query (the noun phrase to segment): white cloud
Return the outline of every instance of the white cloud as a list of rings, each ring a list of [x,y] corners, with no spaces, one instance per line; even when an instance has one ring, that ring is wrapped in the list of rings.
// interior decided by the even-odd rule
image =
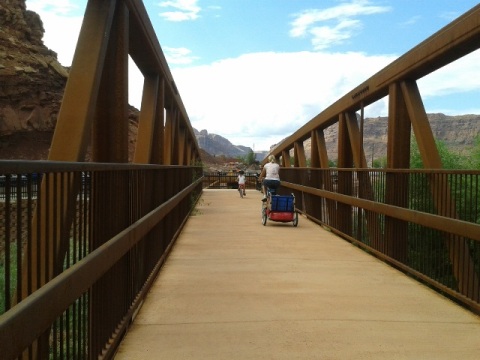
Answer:
[[[197,0],[173,0],[169,1],[163,1],[159,3],[159,7],[174,8],[176,11],[171,11],[161,12],[160,16],[170,21],[179,21],[194,20],[199,17],[198,13],[202,10],[197,4]]]
[[[441,113],[451,115],[476,114],[480,114],[480,104],[478,100],[480,97],[480,79],[476,74],[480,73],[480,49],[452,63],[447,65],[433,73],[426,76],[418,81],[418,86],[428,112]]]
[[[139,109],[141,108],[142,93],[143,91],[144,79],[143,75],[138,68],[133,60],[129,56],[128,69],[129,75],[128,79],[129,85],[129,103]]]
[[[307,52],[295,53],[248,53],[237,58],[219,61],[209,65],[171,70],[193,126],[199,130],[206,129],[227,138],[235,144],[250,146],[254,143],[257,150],[266,150],[272,145],[292,133],[332,103],[391,61],[394,58],[378,56],[371,57],[357,53],[343,54],[332,54]]]
[[[354,19],[356,17],[375,14],[390,11],[389,7],[370,5],[370,1],[366,0],[353,0],[330,8],[322,9],[314,9],[306,10],[299,14],[295,15],[295,19],[291,24],[290,36],[295,37],[300,37],[311,36],[315,50],[321,50],[340,43],[349,38],[353,35],[353,31],[361,27],[361,21]],[[317,23],[325,24],[318,27]]]
[[[34,11],[40,15],[44,26],[45,32],[43,40],[45,45],[58,53],[58,60],[62,65],[67,66],[71,65],[79,34],[86,4],[86,0],[79,1],[65,0],[29,0],[26,3],[28,9]]]
[[[418,81],[419,87],[422,91],[422,97],[427,98],[477,90],[480,90],[480,78],[474,74],[480,74],[480,50],[478,50],[450,64],[423,78]]]
[[[26,3],[28,9],[37,12],[47,12],[53,13],[57,15],[62,15],[67,16],[73,11],[77,10],[81,7],[72,0],[28,0]],[[83,8],[85,6],[80,6]]]
[[[418,16],[414,16],[403,22],[399,25],[406,27],[411,27],[411,26],[416,24],[422,21],[422,17],[417,15]]]
[[[345,40],[349,39],[352,35],[353,31],[361,26],[360,22],[356,20],[345,20],[332,27],[325,26],[317,27],[312,28],[310,32],[313,36],[312,40],[312,44],[315,50],[321,50],[325,49],[329,47],[333,44],[338,44]]]
[[[447,11],[449,12],[444,12],[439,15],[439,17],[448,21],[449,22],[451,22],[461,15],[462,15],[461,13],[453,11]]]
[[[256,150],[268,150],[270,146],[290,135],[320,112],[393,61],[395,57],[391,55],[379,56],[371,56],[360,53],[328,53],[316,52],[276,53],[271,52],[246,54],[237,58],[227,59],[203,66],[173,69],[172,72],[193,126],[199,130],[205,129],[225,137],[237,145],[254,146]],[[480,91],[480,80],[471,74],[480,73],[480,50],[418,81],[422,96],[427,100],[432,97],[458,93],[464,91]],[[365,117],[387,116],[388,112],[388,96],[365,108]]]
[[[191,54],[191,50],[190,50],[186,48],[178,48],[165,47],[163,50],[166,58],[169,64],[178,65],[180,64],[184,65],[189,64],[198,59],[199,59],[199,57],[193,56]]]

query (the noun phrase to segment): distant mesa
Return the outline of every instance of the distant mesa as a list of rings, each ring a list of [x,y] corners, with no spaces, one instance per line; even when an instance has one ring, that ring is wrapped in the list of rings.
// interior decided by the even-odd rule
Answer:
[[[241,145],[236,145],[232,144],[229,140],[217,134],[211,133],[204,129],[199,131],[194,128],[194,132],[198,143],[200,148],[204,150],[211,155],[237,158],[238,157],[244,157],[254,150],[248,147]],[[257,156],[261,156],[261,160],[266,156],[267,152],[263,151],[261,152],[256,152]]]

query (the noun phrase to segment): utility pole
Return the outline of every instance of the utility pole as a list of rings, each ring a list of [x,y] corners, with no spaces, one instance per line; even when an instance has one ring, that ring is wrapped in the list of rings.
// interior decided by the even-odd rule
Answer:
[[[374,159],[374,151],[375,145],[372,141],[372,149],[371,162],[371,166],[373,169],[374,165],[373,166]]]

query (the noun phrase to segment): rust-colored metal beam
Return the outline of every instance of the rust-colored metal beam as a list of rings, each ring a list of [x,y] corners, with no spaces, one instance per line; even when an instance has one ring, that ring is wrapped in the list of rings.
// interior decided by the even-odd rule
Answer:
[[[344,113],[341,113],[339,117],[338,142],[338,168],[348,168],[352,167],[353,161],[350,139],[348,135],[348,129],[346,117]],[[352,217],[352,206],[342,203],[338,203],[337,210],[335,213],[337,220],[338,228],[346,234],[351,234],[353,226]],[[350,173],[338,171],[338,192],[348,195],[351,195],[352,191],[352,180]]]
[[[295,167],[306,167],[306,159],[303,142],[295,142],[294,147],[294,161]]]
[[[282,152],[281,156],[282,162],[282,166],[285,167],[289,167],[291,166],[291,162],[290,155],[289,151],[286,150]]]
[[[179,128],[178,133],[177,140],[178,138],[178,165],[185,165],[185,160],[186,140],[186,132],[184,128]]]
[[[420,154],[425,168],[434,169],[438,169],[442,168],[442,164],[439,152],[436,146],[434,136],[428,120],[427,114],[425,110],[417,84],[411,81],[409,82],[402,82],[401,86],[407,109],[417,142]]]
[[[84,161],[91,134],[92,123],[96,113],[96,106],[107,52],[109,35],[115,12],[115,2],[107,1],[91,1],[87,8],[69,78],[60,110],[49,154],[49,160],[57,160]],[[40,237],[33,242],[35,247],[32,251],[41,255],[34,259],[35,263],[30,268],[34,271],[38,269],[43,269],[41,274],[24,272],[23,277],[31,276],[34,281],[29,289],[23,288],[20,298],[24,298],[32,291],[36,290],[55,276],[54,266],[64,254],[60,254],[61,243],[69,240],[64,230],[69,228],[69,221],[75,208],[75,199],[78,189],[79,179],[64,179],[58,178],[47,182],[43,180],[41,186],[42,191],[39,201],[43,214],[49,214],[40,220],[35,213],[32,227],[41,229],[38,233],[34,233],[33,237]],[[47,244],[47,237],[53,237],[56,243],[54,248],[49,248]],[[23,268],[27,269],[28,265],[25,258]],[[53,209],[62,209],[60,213],[55,213]],[[41,264],[36,263],[37,259]]]
[[[405,101],[401,87],[399,83],[392,83],[389,88],[389,107],[387,153],[387,168],[409,168],[410,160],[410,152],[411,124]],[[408,234],[408,224],[392,217],[385,217],[385,253],[399,261],[404,262],[407,260]],[[408,207],[408,199],[409,177],[400,175],[394,176],[387,174],[386,183],[385,199],[386,203],[398,206],[404,208]],[[398,189],[403,189],[403,191],[398,191]]]
[[[338,159],[337,168],[349,168],[353,166],[353,160],[352,147],[350,142],[350,138],[348,134],[348,129],[346,117],[344,113],[339,114],[338,137]]]
[[[174,165],[179,165],[179,155],[180,127],[180,123],[182,122],[181,113],[177,110],[176,115],[173,119],[173,129],[172,136],[173,134],[172,141],[172,160],[171,164]]]
[[[411,124],[406,106],[404,97],[399,83],[392,83],[389,87],[389,112],[388,123],[387,146],[387,168],[410,168],[410,156]]]
[[[323,130],[318,129],[312,132],[311,149],[311,167],[318,168],[329,168],[328,154]]]
[[[358,168],[366,168],[367,164],[365,154],[361,145],[361,136],[355,112],[346,112],[345,117],[351,149],[353,160],[354,166]]]
[[[188,134],[188,139],[196,144],[195,149],[195,157],[200,159],[196,138],[185,108],[166,60],[152,25],[142,1],[134,0],[124,0],[130,11],[130,55],[142,73],[146,76],[153,74],[160,74],[164,81],[164,85],[165,97],[164,95],[165,108],[170,109],[177,108],[181,116],[179,117]]]
[[[77,45],[68,80],[66,86],[55,129],[48,158],[49,160],[68,161],[84,161],[90,138],[91,128],[96,109],[97,102],[111,28],[115,11],[116,1],[89,1]]]
[[[402,82],[402,89],[405,99],[407,109],[410,117],[417,141],[421,157],[425,167],[434,169],[442,167],[440,155],[436,146],[433,134],[429,125],[427,116],[421,100],[421,96],[415,82]],[[478,297],[479,280],[467,241],[456,237],[446,239],[446,242],[452,264],[452,268],[458,283],[459,288],[462,293],[471,297],[476,293]],[[440,180],[435,181],[430,178],[430,182],[432,197],[438,214],[446,217],[459,218],[457,214],[455,201],[452,197],[448,179],[445,177]],[[464,281],[473,274],[475,281],[471,282]]]
[[[274,154],[280,154],[285,150],[293,149],[295,142],[307,140],[315,129],[325,129],[338,121],[339,114],[346,112],[354,112],[360,110],[362,105],[366,106],[388,95],[390,84],[416,80],[480,48],[480,5],[478,5],[439,31],[358,86],[320,113],[283,141],[270,152]]]
[[[345,115],[346,124],[351,146],[351,151],[355,167],[360,168],[366,168],[367,166],[366,157],[360,142],[361,136],[361,131],[358,124],[356,114],[348,111]],[[359,228],[356,230],[361,233],[364,222],[365,222],[368,230],[367,234],[373,247],[377,249],[381,246],[380,239],[381,229],[379,217],[374,212],[368,211],[358,211],[357,216],[362,220],[364,216],[366,221],[359,221]],[[360,172],[357,174],[358,188],[359,196],[363,199],[374,201],[372,181],[368,172]]]
[[[92,160],[98,162],[125,163],[129,161],[128,144],[129,131],[128,110],[128,10],[123,3],[119,2],[116,8],[109,39],[102,75],[99,93],[96,105],[95,119],[93,125],[92,154]]]

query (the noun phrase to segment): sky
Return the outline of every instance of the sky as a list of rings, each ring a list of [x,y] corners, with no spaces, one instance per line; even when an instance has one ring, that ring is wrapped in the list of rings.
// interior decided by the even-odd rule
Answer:
[[[235,145],[249,146],[256,151],[264,151],[290,135],[337,100],[409,50],[479,3],[475,0],[143,0],[144,4],[175,81],[193,128],[224,136]],[[480,114],[480,50],[419,80],[418,84],[427,112],[451,115]],[[87,0],[26,0],[27,9],[37,12],[43,20],[45,29],[44,44],[57,53],[59,62],[66,67],[71,65],[77,40],[86,6]],[[129,72],[129,102],[140,109],[143,78],[132,60]],[[388,104],[385,98],[365,108],[365,117],[388,116]]]

